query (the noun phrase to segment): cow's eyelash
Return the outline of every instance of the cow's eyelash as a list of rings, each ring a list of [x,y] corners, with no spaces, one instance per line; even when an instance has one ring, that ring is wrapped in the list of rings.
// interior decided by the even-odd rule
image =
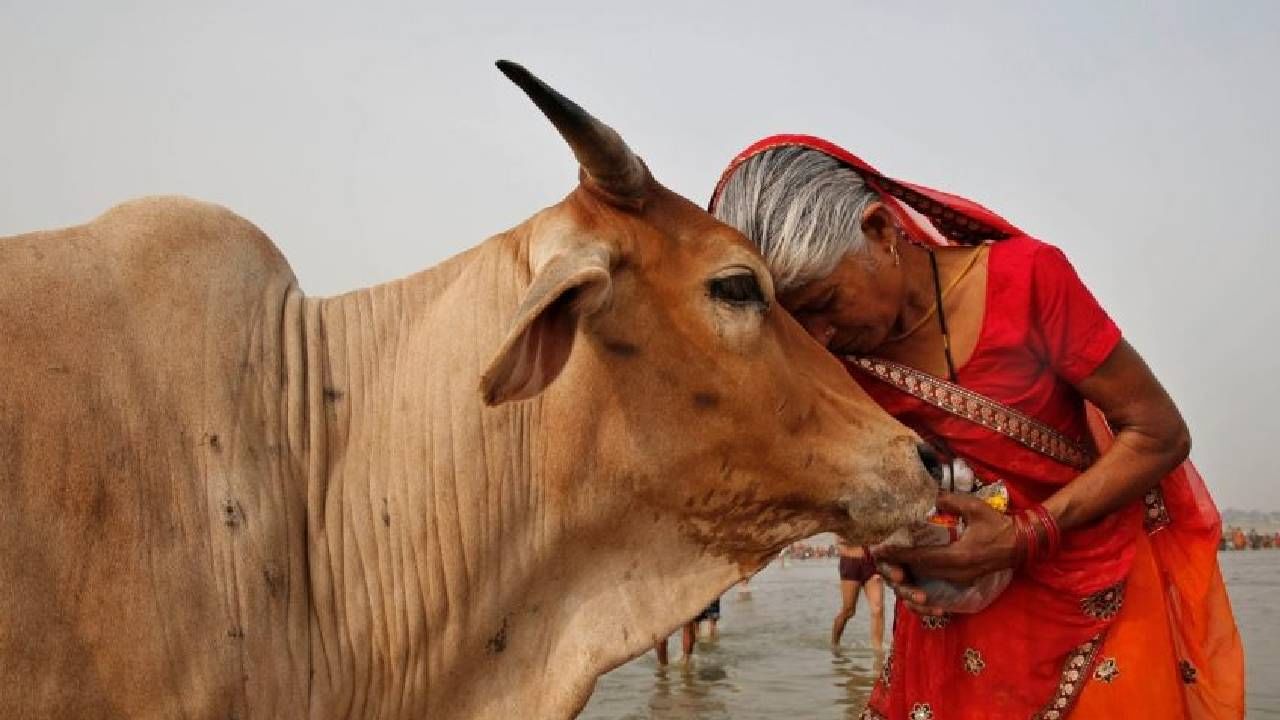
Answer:
[[[726,302],[738,304],[765,304],[765,298],[759,282],[754,273],[744,272],[709,280],[708,287],[710,294],[713,298]]]

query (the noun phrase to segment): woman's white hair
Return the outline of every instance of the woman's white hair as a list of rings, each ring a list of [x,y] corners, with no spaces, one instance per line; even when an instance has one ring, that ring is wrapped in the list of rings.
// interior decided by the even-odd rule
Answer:
[[[722,190],[712,212],[718,219],[736,228],[758,247],[773,275],[775,286],[781,291],[789,290],[831,273],[847,253],[865,250],[867,243],[861,228],[864,210],[880,197],[857,172],[821,151],[799,146],[782,146],[761,153],[749,159],[734,171]]]

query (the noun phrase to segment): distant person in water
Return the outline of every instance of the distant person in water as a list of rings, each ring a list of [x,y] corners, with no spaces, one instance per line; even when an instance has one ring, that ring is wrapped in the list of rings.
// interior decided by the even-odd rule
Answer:
[[[715,640],[718,636],[717,624],[720,617],[720,598],[717,597],[693,619],[686,623],[682,628],[682,641],[683,661],[688,662],[692,657],[697,638],[700,622],[709,622],[709,638]],[[655,652],[659,666],[665,666],[668,662],[667,638],[663,637],[655,645]]]
[[[703,622],[709,623],[709,638],[715,640],[718,636],[717,624],[721,614],[719,597],[717,597],[690,622],[685,627],[685,636],[691,638],[687,654],[691,652],[692,643],[697,637],[699,624]]]
[[[871,611],[871,642],[874,650],[878,652],[883,649],[884,615],[883,601],[884,589],[882,580],[877,573],[864,548],[851,545],[841,537],[837,539],[842,606],[834,620],[831,633],[832,646],[838,646],[847,623],[856,613],[859,592],[864,588]]]

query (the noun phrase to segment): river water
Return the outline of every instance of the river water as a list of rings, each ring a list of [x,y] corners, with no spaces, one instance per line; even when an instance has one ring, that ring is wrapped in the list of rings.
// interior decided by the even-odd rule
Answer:
[[[681,664],[679,633],[670,638],[671,665],[659,669],[652,651],[599,679],[596,692],[580,717],[589,720],[747,720],[783,718],[790,720],[847,720],[858,718],[880,664],[870,647],[863,598],[857,615],[845,631],[843,651],[833,653],[828,641],[831,620],[839,606],[837,574],[833,560],[774,562],[751,581],[749,598],[734,587],[723,598],[718,640],[700,640],[690,665]],[[1221,564],[1246,649],[1248,718],[1280,718],[1280,549],[1220,553]],[[886,627],[892,627],[892,610],[887,611]]]

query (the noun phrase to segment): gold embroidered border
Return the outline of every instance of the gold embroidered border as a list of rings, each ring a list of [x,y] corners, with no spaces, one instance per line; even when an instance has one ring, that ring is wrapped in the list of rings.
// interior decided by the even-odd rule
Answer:
[[[1081,470],[1086,469],[1093,461],[1093,453],[1084,445],[1069,438],[1042,422],[963,387],[907,366],[888,360],[847,356],[847,360],[869,374],[933,406],[1010,438],[1033,450],[1071,467]]]
[[[1064,664],[1060,683],[1054,696],[1041,711],[1032,716],[1032,720],[1061,720],[1066,717],[1077,699],[1096,659],[1103,640],[1103,634],[1099,634],[1079,646],[1069,654]]]
[[[859,716],[859,720],[887,720],[886,717],[868,706]]]

